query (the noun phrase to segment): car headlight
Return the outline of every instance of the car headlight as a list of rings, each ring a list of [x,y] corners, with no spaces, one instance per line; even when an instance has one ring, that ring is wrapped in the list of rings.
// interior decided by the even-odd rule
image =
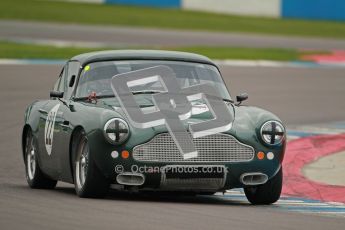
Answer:
[[[283,139],[285,134],[285,129],[283,125],[280,122],[271,120],[273,121],[268,121],[263,124],[261,128],[261,132],[260,132],[262,140],[266,143],[270,145],[276,145],[282,142]]]
[[[123,119],[119,118],[113,118],[106,122],[106,123],[104,127],[104,135],[107,141],[112,144],[120,144],[127,140],[129,136],[129,127],[127,123]]]

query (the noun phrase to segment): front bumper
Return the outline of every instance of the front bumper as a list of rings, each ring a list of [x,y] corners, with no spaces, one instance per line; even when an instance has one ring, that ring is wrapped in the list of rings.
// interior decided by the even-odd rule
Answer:
[[[144,183],[137,188],[142,189],[178,190],[195,190],[200,191],[204,190],[221,191],[228,189],[245,187],[241,180],[242,175],[248,173],[261,173],[267,175],[268,179],[272,178],[280,169],[284,154],[285,148],[285,141],[279,146],[270,149],[259,143],[249,145],[254,149],[255,155],[250,161],[236,162],[163,162],[138,161],[133,156],[133,150],[135,146],[124,145],[115,147],[105,142],[102,133],[93,132],[89,138],[91,155],[99,169],[103,174],[113,185],[118,183],[116,179],[119,174],[123,172],[130,173],[139,173],[143,175],[145,179]],[[220,167],[224,169],[224,177],[221,181],[218,174],[214,172],[214,178],[212,175],[199,173],[197,177],[193,173],[177,177],[185,177],[179,180],[170,180],[167,184],[166,175],[163,171],[165,167],[177,167],[193,166],[216,167]],[[259,159],[257,156],[258,151],[266,153],[264,159]],[[129,157],[123,158],[121,153],[125,150],[129,152]],[[274,159],[268,159],[267,152],[274,153]],[[115,150],[117,154],[112,154]],[[211,185],[207,187],[207,182]],[[173,186],[175,182],[176,186]],[[189,184],[191,186],[185,186]]]

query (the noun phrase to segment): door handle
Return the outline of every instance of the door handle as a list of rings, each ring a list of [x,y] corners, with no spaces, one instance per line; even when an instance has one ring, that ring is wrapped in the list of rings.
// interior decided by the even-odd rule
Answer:
[[[60,125],[62,128],[69,128],[69,123],[70,125],[69,121],[64,120]]]

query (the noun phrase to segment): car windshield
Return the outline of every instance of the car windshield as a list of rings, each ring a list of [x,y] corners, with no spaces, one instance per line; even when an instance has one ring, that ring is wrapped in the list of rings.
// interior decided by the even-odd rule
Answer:
[[[196,63],[175,61],[163,61],[142,60],[138,61],[111,61],[91,63],[84,67],[81,73],[75,97],[80,98],[88,97],[92,92],[96,93],[96,96],[103,97],[109,97],[114,96],[111,86],[111,78],[115,75],[143,69],[156,66],[168,66],[174,71],[181,88],[189,87],[194,85],[207,83],[213,85],[224,99],[231,100],[230,96],[217,68],[212,65]],[[138,94],[148,94],[166,91],[160,82],[151,83],[153,82],[143,85],[138,85],[130,88],[133,93]]]

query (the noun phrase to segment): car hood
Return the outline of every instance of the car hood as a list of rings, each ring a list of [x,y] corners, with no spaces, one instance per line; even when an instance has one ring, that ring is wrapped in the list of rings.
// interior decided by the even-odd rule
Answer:
[[[206,104],[200,103],[192,103],[192,112],[191,110],[192,115],[187,119],[185,120],[181,120],[181,122],[188,126],[188,125],[208,120],[213,119],[213,117]],[[145,113],[152,113],[158,111],[158,108],[155,106],[146,106],[141,108],[144,114]],[[126,118],[126,116],[124,111],[122,107],[118,106],[111,106],[112,109],[121,115],[121,117]],[[228,106],[229,110],[233,117],[234,117],[234,111],[231,105],[230,104],[226,105]],[[152,127],[152,129],[156,129],[156,127]]]
[[[232,128],[225,132],[234,136],[241,142],[254,146],[260,141],[259,134],[261,126],[268,120],[274,120],[281,121],[278,117],[267,111],[256,107],[246,106],[237,106],[231,103],[227,103],[229,110],[233,116]],[[111,118],[118,117],[128,120],[123,110],[120,105],[105,103],[101,101],[95,104],[83,103],[84,105],[88,105],[90,113],[94,114],[100,118],[99,128],[103,129],[104,124]],[[149,128],[136,128],[128,121],[131,132],[131,136],[135,136],[135,138],[130,138],[128,142],[132,146],[148,141],[159,133],[168,132],[166,125],[161,125]],[[193,104],[192,109],[192,116],[185,120],[181,121],[185,126],[187,131],[191,124],[202,122],[212,119],[213,117],[205,104],[197,103],[199,104]],[[157,110],[158,109],[154,106],[146,104],[142,109],[145,112],[149,113]],[[95,115],[88,114],[95,119]]]

